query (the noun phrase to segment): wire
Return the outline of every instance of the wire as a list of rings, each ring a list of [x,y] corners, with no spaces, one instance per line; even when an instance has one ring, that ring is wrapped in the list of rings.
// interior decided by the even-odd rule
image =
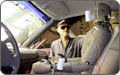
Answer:
[[[98,65],[98,73],[97,71],[97,67],[96,70],[97,74],[100,74],[100,66],[99,62],[100,54],[100,47],[95,35],[94,35],[92,31],[92,35],[96,45],[98,52],[97,60],[96,64]],[[88,24],[88,26],[90,30],[90,26]]]
[[[100,74],[100,66],[99,62],[100,54],[100,47],[95,35],[94,35],[92,31],[92,35],[94,40],[96,44],[96,46],[98,50],[97,63],[96,63],[98,66],[98,73],[97,71],[97,67],[96,70],[97,74]]]
[[[108,11],[104,8],[102,4],[99,4],[99,5],[105,12],[105,13],[110,15]]]

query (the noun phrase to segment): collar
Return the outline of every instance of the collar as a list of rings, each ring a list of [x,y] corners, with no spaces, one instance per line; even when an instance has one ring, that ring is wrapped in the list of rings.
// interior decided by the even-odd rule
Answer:
[[[70,37],[68,37],[67,41],[67,45],[70,40]],[[62,41],[60,37],[59,42],[60,43],[62,44]]]

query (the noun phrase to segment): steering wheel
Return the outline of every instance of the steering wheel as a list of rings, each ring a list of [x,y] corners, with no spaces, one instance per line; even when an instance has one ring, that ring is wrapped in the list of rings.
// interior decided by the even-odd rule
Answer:
[[[6,67],[8,67],[12,68],[12,72],[10,73],[15,74],[18,72],[20,64],[20,55],[18,46],[16,41],[14,37],[8,28],[2,23],[1,22],[1,26],[5,31],[8,37],[6,40],[2,41],[1,42],[1,71],[3,67],[5,71],[9,69],[4,68]],[[13,48],[13,51],[12,49],[13,53],[12,51],[11,53],[10,48],[7,48],[9,47],[5,44],[10,43],[11,43]]]

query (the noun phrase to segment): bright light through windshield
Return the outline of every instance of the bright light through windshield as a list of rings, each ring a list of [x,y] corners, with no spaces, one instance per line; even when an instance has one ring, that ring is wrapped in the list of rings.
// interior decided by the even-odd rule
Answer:
[[[30,37],[32,33],[33,33],[39,28],[43,26],[44,22],[39,19],[33,15],[31,14],[22,7],[18,5],[20,4],[17,4],[13,1],[6,1],[2,3],[1,10],[1,20],[8,28],[12,33],[18,43],[19,44],[23,43],[27,38],[28,40],[29,35]],[[6,33],[2,33],[1,36],[1,39],[3,40],[2,38],[6,37],[5,34]],[[3,32],[5,31],[1,31]]]
[[[1,5],[1,11],[2,9],[1,13],[2,15],[1,16],[2,18],[1,19],[2,21],[7,18],[9,17],[7,16],[10,16],[17,12],[19,9],[16,7],[11,3],[6,1],[6,2]],[[7,7],[7,11],[6,9]],[[13,9],[13,7],[14,7],[14,8]]]
[[[24,28],[25,27],[31,23],[35,21],[35,19],[29,15],[27,13],[26,15],[22,17],[14,22],[13,21],[13,25],[17,26],[21,28]],[[22,22],[21,23],[21,21],[22,21]]]
[[[8,37],[3,28],[1,28],[1,41],[3,41],[8,38]]]

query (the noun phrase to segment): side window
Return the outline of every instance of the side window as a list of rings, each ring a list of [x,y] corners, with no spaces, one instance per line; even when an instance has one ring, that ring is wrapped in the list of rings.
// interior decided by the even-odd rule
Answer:
[[[45,48],[50,48],[51,44],[54,40],[58,39],[59,37],[58,33],[56,31],[56,26],[53,26],[43,34],[31,47],[32,48],[38,48],[36,49]]]

